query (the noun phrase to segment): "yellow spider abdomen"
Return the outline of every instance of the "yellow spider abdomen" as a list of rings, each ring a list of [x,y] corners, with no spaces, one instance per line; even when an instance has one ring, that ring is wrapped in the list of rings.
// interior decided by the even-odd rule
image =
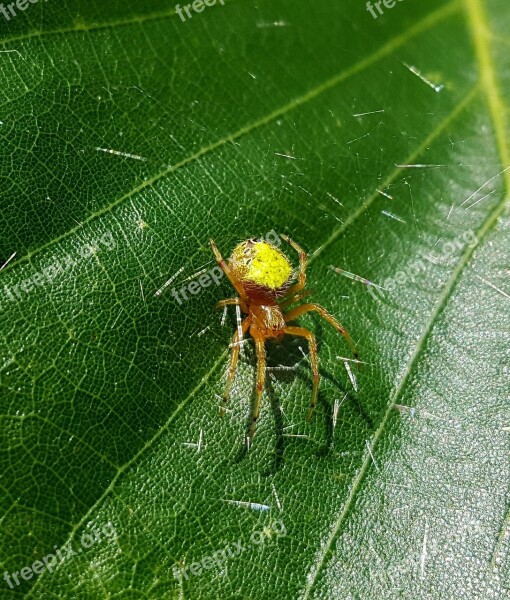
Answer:
[[[244,282],[251,282],[256,285],[273,290],[277,290],[283,287],[290,280],[293,270],[291,264],[285,255],[276,247],[266,242],[252,239],[243,242],[234,248],[229,262],[230,266],[239,279]]]

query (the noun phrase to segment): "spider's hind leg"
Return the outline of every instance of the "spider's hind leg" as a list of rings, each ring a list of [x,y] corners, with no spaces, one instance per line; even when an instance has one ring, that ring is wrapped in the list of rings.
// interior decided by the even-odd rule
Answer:
[[[229,266],[222,256],[214,241],[215,240],[210,239],[209,242],[213,252],[215,256],[216,261],[218,265],[222,270],[228,278],[231,283],[238,293],[240,299],[246,302],[248,298],[244,289],[240,281],[237,280]]]

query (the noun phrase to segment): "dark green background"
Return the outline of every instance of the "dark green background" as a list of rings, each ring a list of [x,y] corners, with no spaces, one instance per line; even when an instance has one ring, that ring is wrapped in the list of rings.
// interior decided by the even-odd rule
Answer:
[[[70,542],[79,553],[55,569],[12,589],[0,579],[0,598],[131,598],[254,599],[503,598],[510,588],[509,227],[510,156],[508,118],[510,90],[510,11],[507,0],[401,1],[375,21],[359,0],[229,0],[181,22],[169,1],[51,1],[34,4],[7,24],[0,15],[0,264],[17,255],[0,274],[0,573],[17,571]],[[339,356],[349,356],[344,341],[313,315],[300,320],[318,334],[322,376],[320,405],[311,424],[304,420],[312,393],[309,365],[295,339],[269,345],[269,366],[297,366],[295,370],[272,370],[259,427],[248,456],[241,451],[254,380],[253,348],[247,345],[226,419],[218,414],[235,314],[223,325],[213,303],[233,293],[225,281],[178,306],[168,290],[158,298],[153,293],[182,267],[175,285],[214,262],[207,241],[212,236],[226,255],[239,240],[273,230],[290,235],[310,252],[309,288],[352,333],[365,363],[354,392]],[[470,231],[477,232],[476,249],[465,243],[377,301],[364,285],[332,272],[331,264],[379,284]],[[241,538],[248,548],[219,570],[204,571],[180,586],[172,573],[173,564],[197,562]],[[13,302],[5,292],[66,257],[74,261],[48,285],[36,287]],[[111,521],[119,537],[82,549],[80,535]],[[255,547],[248,538],[279,518],[288,534]],[[79,249],[102,236],[112,235],[116,246],[82,258]],[[265,513],[227,500],[271,506]],[[331,419],[335,401],[341,404],[335,429]],[[410,70],[443,87],[439,92]]]

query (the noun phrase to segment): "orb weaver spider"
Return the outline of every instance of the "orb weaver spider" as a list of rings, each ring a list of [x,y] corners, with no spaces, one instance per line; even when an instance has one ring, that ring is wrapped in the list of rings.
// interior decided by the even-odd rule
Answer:
[[[284,234],[280,236],[299,254],[299,268],[295,277],[292,266],[286,255],[275,246],[265,241],[257,239],[249,239],[237,245],[234,249],[228,263],[223,258],[214,241],[209,241],[217,262],[237,292],[239,296],[219,301],[216,306],[238,305],[243,313],[247,315],[234,335],[231,343],[232,351],[221,411],[224,416],[237,368],[242,337],[248,330],[255,343],[257,363],[256,392],[251,418],[248,441],[253,437],[259,416],[266,375],[266,360],[265,341],[270,338],[279,338],[286,334],[305,338],[309,345],[311,369],[313,376],[312,400],[307,419],[310,420],[317,403],[320,377],[319,372],[319,362],[316,339],[313,333],[308,329],[288,324],[307,312],[315,311],[339,332],[346,340],[355,358],[358,359],[358,352],[347,330],[324,308],[318,304],[306,303],[283,313],[287,308],[310,293],[304,289],[306,284],[307,255],[301,247]],[[290,284],[296,276],[297,281],[294,285]]]

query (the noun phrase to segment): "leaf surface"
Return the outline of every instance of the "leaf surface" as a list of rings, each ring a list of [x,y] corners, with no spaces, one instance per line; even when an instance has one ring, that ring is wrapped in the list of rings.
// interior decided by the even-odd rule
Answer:
[[[0,264],[0,348],[1,563],[13,586],[2,580],[1,598],[474,598],[503,598],[510,588],[509,403],[510,339],[509,229],[510,159],[509,140],[510,11],[505,0],[399,2],[375,20],[361,1],[229,0],[181,20],[172,5],[159,0],[36,3],[1,25]],[[350,330],[365,364],[356,374],[356,391],[341,358],[350,358],[344,341],[315,315],[300,318],[318,337],[322,376],[320,402],[312,423],[305,420],[312,394],[307,347],[297,338],[268,344],[269,377],[259,428],[248,453],[242,451],[255,375],[254,347],[246,343],[227,416],[217,415],[236,314],[230,309],[224,323],[213,304],[234,294],[226,281],[185,292],[193,276],[215,266],[207,241],[213,237],[226,257],[239,240],[272,232],[288,234],[309,252],[308,285],[315,301],[327,307]],[[19,571],[59,550],[58,565],[24,579]]]

